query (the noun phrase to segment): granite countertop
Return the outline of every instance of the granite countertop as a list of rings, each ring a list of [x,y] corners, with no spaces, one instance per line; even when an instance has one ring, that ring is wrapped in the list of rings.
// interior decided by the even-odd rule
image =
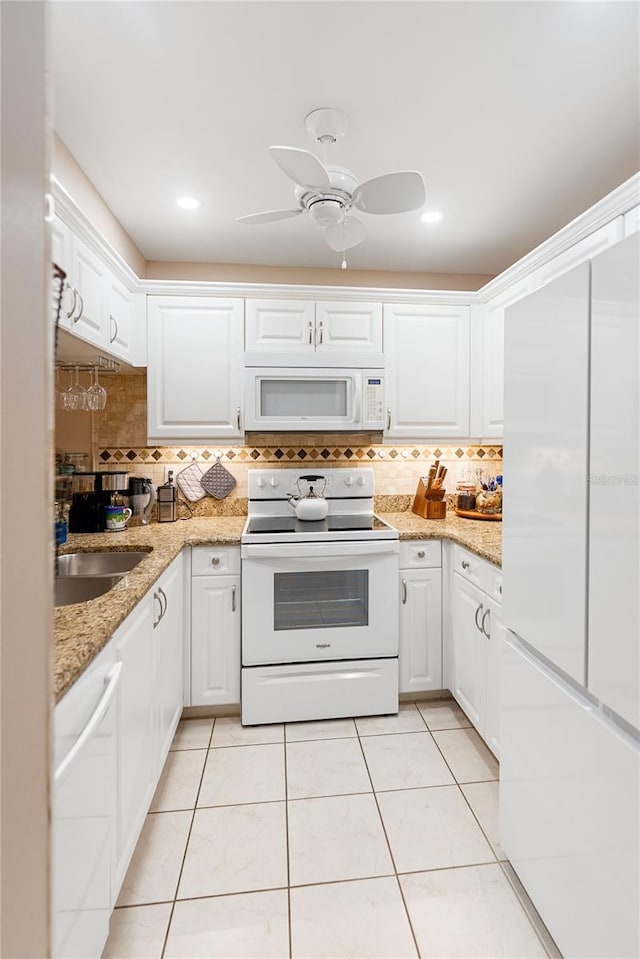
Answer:
[[[149,555],[107,593],[91,601],[56,608],[54,622],[55,654],[54,677],[56,702],[62,697],[106,644],[121,624],[185,546],[214,545],[238,545],[247,516],[193,517],[187,521],[130,528],[120,533],[71,534],[61,553],[94,550],[108,551],[123,550],[149,551]],[[456,542],[495,564],[501,565],[501,523],[461,519],[450,512],[445,520],[425,520],[408,511],[392,512],[380,512],[383,519],[399,530],[401,540],[422,539],[447,539]]]

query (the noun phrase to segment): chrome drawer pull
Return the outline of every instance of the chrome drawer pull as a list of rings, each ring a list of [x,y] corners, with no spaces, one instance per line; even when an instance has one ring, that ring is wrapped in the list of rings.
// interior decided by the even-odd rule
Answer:
[[[425,558],[425,551],[423,550],[421,550],[417,552],[417,556],[420,560],[421,559]]]
[[[216,566],[220,565],[221,561],[219,557],[213,557],[211,560],[211,565]]]
[[[470,563],[468,562],[463,560],[461,564],[462,568],[465,569],[469,569],[470,567]]]

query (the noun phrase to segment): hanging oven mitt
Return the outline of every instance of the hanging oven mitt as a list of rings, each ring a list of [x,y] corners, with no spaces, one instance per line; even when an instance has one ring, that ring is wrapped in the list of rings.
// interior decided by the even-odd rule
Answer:
[[[217,499],[224,499],[233,489],[236,485],[236,480],[233,476],[222,464],[218,458],[200,480],[202,487],[213,497]]]
[[[203,475],[199,466],[194,462],[176,475],[176,482],[186,499],[192,502],[197,502],[205,496],[207,492],[203,488],[201,482]]]

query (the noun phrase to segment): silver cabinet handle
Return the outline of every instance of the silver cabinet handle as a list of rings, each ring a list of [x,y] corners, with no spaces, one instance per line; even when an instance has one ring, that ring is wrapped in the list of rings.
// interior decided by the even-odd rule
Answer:
[[[154,621],[153,626],[154,630],[158,625],[162,618],[162,608],[163,610],[162,602],[159,595],[158,590],[154,594],[154,600],[158,600],[157,601],[160,607],[160,612],[157,619]]]
[[[219,557],[218,557],[213,556],[211,560],[211,565],[215,567],[219,566],[221,561]]]
[[[470,567],[470,563],[468,562],[463,560],[461,564],[462,568],[465,569],[469,569]]]
[[[69,767],[73,764],[77,755],[81,752],[85,744],[104,717],[117,688],[122,667],[122,660],[112,668],[101,698],[89,720],[70,750],[55,771],[53,780],[58,783],[64,776]]]
[[[313,332],[314,326],[313,321],[310,320],[308,326],[308,344],[309,346],[313,345]]]
[[[499,592],[501,596],[502,594],[502,585],[499,585]]]
[[[487,609],[484,614],[482,620],[482,626],[481,630],[487,639],[491,639],[490,631],[488,632],[485,627],[485,623],[490,615],[490,609]],[[489,625],[490,623],[490,617],[489,619]]]
[[[232,595],[232,612],[236,612],[236,600],[237,586],[234,584],[231,589]]]
[[[403,605],[406,605],[407,601],[407,584],[405,579],[402,579],[402,601]]]
[[[319,320],[319,338],[318,345],[322,345],[323,341],[323,322]]]
[[[421,550],[417,552],[417,557],[420,559],[424,559],[425,557],[425,551],[423,550]]]
[[[79,291],[75,290],[76,293],[79,300],[79,307],[77,315],[73,317],[73,322],[76,323],[80,319],[83,314],[84,306],[84,301],[82,295]]]
[[[483,604],[481,603],[477,608],[474,616],[476,628],[480,631],[482,631],[481,625],[479,624],[478,620],[478,616],[483,610]]]
[[[112,328],[114,331],[110,338],[110,343],[113,343],[116,339],[118,335],[118,324],[116,318],[110,314],[110,321]]]
[[[161,614],[161,620],[166,613],[168,606],[168,602],[167,597],[163,589],[159,586],[158,591],[164,601],[164,608]]]
[[[75,312],[77,304],[77,292],[74,287],[67,283],[67,289],[73,296],[73,298],[70,309],[67,313],[67,318],[71,320]]]
[[[387,420],[386,429],[389,430],[391,429],[391,408],[387,408]]]
[[[236,410],[236,426],[238,431],[240,431],[241,427],[241,409],[239,406]]]

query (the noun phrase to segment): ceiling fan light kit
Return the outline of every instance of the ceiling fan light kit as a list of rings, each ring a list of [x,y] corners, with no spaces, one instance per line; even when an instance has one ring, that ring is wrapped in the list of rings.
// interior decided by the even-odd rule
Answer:
[[[366,239],[367,229],[363,221],[352,214],[354,209],[370,214],[388,214],[409,212],[422,206],[426,200],[423,176],[418,171],[403,171],[385,174],[360,183],[351,171],[341,166],[323,164],[311,151],[285,146],[271,146],[268,151],[280,169],[295,183],[294,195],[298,203],[297,209],[268,211],[237,218],[241,223],[258,224],[293,217],[305,212],[315,224],[324,228],[324,238],[331,250],[342,253]],[[311,111],[304,120],[307,132],[322,145],[326,157],[326,149],[344,135],[347,127],[347,118],[342,112],[328,108]],[[343,254],[342,269],[347,267]]]

